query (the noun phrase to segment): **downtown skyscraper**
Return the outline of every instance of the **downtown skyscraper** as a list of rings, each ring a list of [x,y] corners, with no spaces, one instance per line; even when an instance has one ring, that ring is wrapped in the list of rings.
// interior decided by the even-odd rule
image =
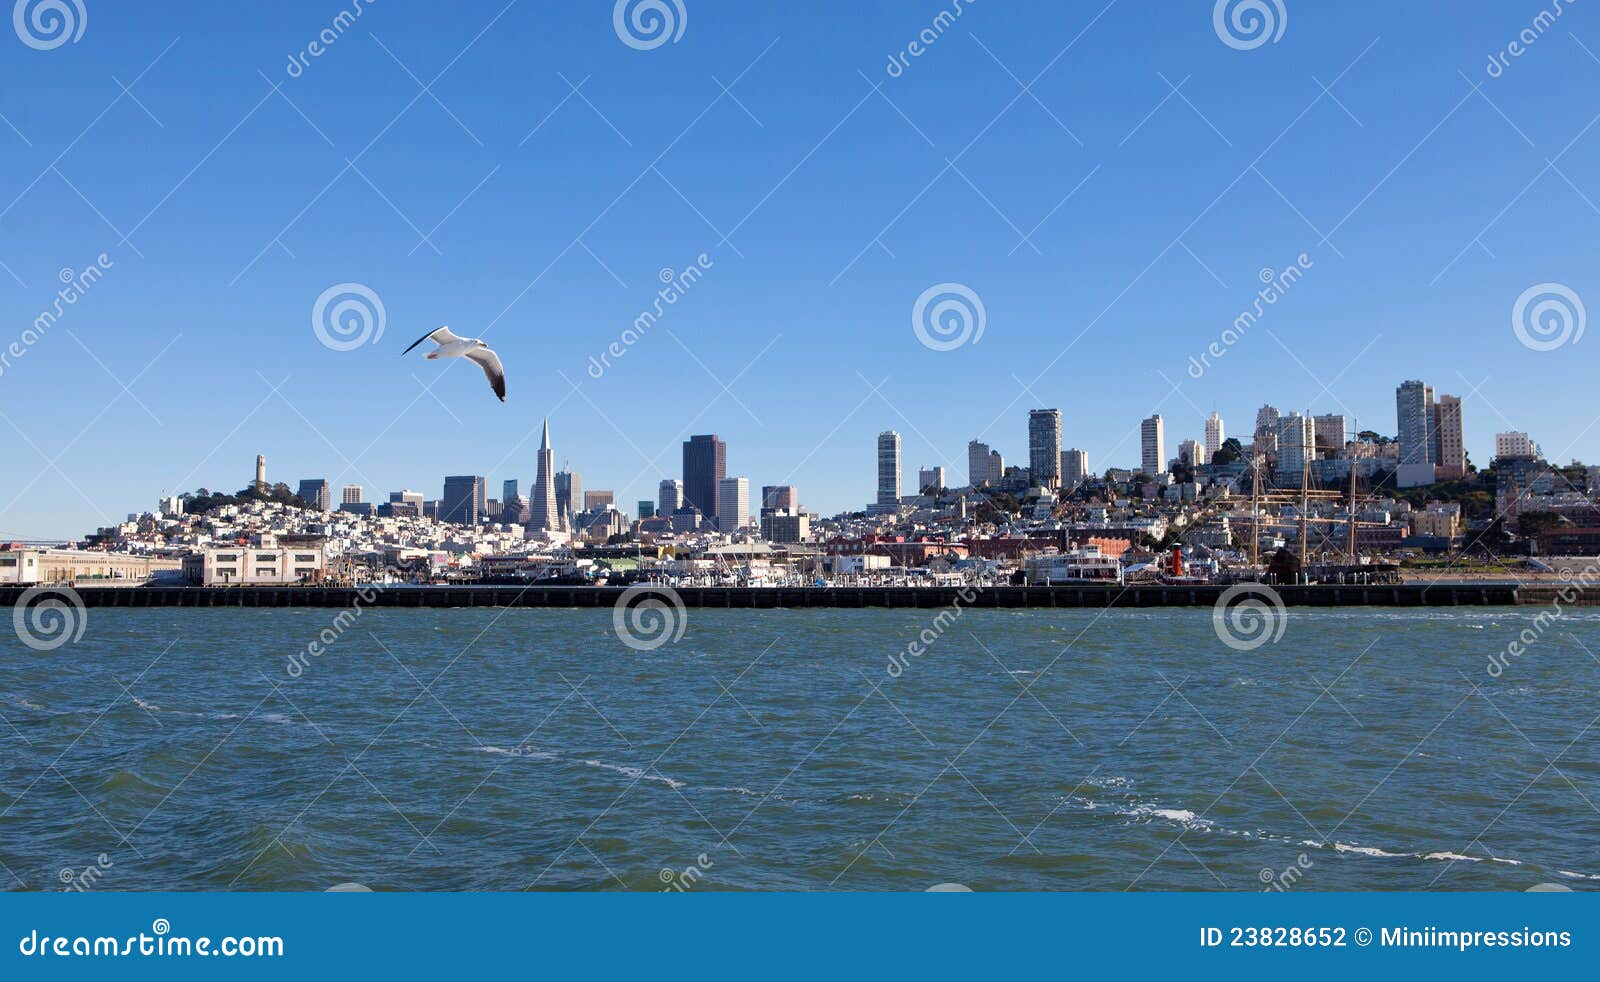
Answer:
[[[747,477],[730,477],[719,480],[717,495],[718,499],[716,524],[719,531],[729,533],[740,531],[750,524],[749,497],[749,482]]]
[[[324,512],[331,510],[331,488],[329,483],[326,479],[318,478],[316,479],[304,479],[300,481],[297,494],[306,503],[307,507]]]
[[[713,434],[692,435],[682,446],[683,460],[683,492],[685,503],[699,509],[704,516],[715,517],[718,513],[719,484],[726,476],[726,443]]]
[[[683,505],[684,492],[682,482],[676,479],[667,478],[660,481],[658,487],[658,493],[656,510],[658,514],[669,517]]]
[[[486,516],[486,477],[473,475],[447,476],[444,481],[443,493],[438,508],[437,520],[468,526],[476,526],[482,517]]]
[[[544,422],[541,445],[538,452],[535,481],[530,491],[530,511],[529,528],[536,531],[562,531],[563,526],[557,504],[554,469],[554,457],[549,433],[548,420]]]
[[[555,471],[554,482],[556,501],[556,514],[562,529],[570,532],[576,530],[575,520],[584,509],[584,495],[581,474],[570,470]]]

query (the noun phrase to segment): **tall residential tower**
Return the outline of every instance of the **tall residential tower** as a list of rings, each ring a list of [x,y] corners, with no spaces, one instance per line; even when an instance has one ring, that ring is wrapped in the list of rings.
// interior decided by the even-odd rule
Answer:
[[[899,434],[894,431],[884,431],[878,435],[876,455],[877,469],[877,485],[876,504],[881,507],[898,508],[900,493],[901,443]]]
[[[1217,412],[1213,411],[1205,420],[1204,431],[1204,459],[1202,463],[1209,465],[1226,440],[1225,434],[1224,421]]]
[[[1141,422],[1141,470],[1147,475],[1153,477],[1167,470],[1164,448],[1164,422],[1159,413]]]
[[[1038,409],[1030,411],[1028,424],[1030,481],[1034,485],[1054,489],[1061,485],[1060,461],[1062,433],[1061,415],[1059,409]]]

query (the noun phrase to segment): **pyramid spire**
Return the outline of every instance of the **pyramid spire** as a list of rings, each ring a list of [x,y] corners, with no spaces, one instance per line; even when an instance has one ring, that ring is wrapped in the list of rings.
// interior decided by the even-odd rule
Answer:
[[[536,530],[549,531],[560,531],[562,526],[554,485],[554,456],[549,434],[548,417],[544,420],[541,446],[538,452],[536,475],[530,503],[530,527]]]

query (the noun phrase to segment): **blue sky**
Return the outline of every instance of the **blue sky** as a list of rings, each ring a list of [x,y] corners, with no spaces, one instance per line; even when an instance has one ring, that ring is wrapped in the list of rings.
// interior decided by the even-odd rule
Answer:
[[[82,0],[82,36],[46,50],[0,36],[0,307],[8,346],[54,303],[61,278],[107,258],[104,275],[0,373],[0,538],[75,536],[180,489],[242,487],[260,451],[276,481],[309,477],[438,495],[446,473],[532,480],[540,421],[549,414],[557,457],[628,507],[679,471],[682,439],[713,430],[729,442],[729,473],[798,486],[805,506],[830,513],[872,498],[876,432],[901,431],[908,487],[918,465],[944,464],[964,480],[966,441],[979,436],[1021,461],[1030,406],[1060,407],[1066,445],[1087,449],[1093,470],[1137,461],[1139,418],[1162,412],[1170,452],[1215,408],[1242,435],[1262,403],[1355,415],[1361,426],[1394,433],[1394,386],[1412,376],[1464,397],[1469,454],[1486,464],[1496,430],[1528,429],[1553,457],[1600,457],[1589,340],[1533,351],[1513,332],[1513,304],[1531,286],[1553,282],[1595,302],[1600,155],[1600,12],[1575,4],[1493,77],[1486,67],[1549,3],[1282,3],[1281,37],[1254,47],[1223,43],[1209,2],[973,3],[894,78],[886,68],[949,2],[750,4],[682,0],[682,36],[646,50],[622,42],[609,3],[428,3],[378,0],[293,77],[288,65],[349,3],[131,5]],[[987,312],[981,340],[940,351],[920,344],[911,319],[919,295],[941,282],[966,285]],[[320,344],[310,316],[320,294],[339,283],[362,283],[384,304],[384,333],[344,352]],[[508,368],[509,401],[496,403],[473,366],[398,357],[415,336],[444,323],[492,343]],[[1261,270],[1290,266],[1304,253],[1311,268],[1198,380],[1185,367],[1254,302]],[[705,254],[705,275],[597,380],[585,368],[653,304],[662,269],[681,270]]]

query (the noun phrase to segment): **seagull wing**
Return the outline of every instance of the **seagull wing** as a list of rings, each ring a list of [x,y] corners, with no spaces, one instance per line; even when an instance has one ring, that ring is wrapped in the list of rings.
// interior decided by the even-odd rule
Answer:
[[[489,383],[500,401],[505,401],[505,379],[502,365],[496,353],[491,349],[484,347],[475,349],[467,353],[466,357],[478,364],[482,367]]]
[[[402,354],[408,353],[425,341],[432,340],[437,344],[442,345],[461,339],[452,333],[446,325],[429,332],[410,345]]]

